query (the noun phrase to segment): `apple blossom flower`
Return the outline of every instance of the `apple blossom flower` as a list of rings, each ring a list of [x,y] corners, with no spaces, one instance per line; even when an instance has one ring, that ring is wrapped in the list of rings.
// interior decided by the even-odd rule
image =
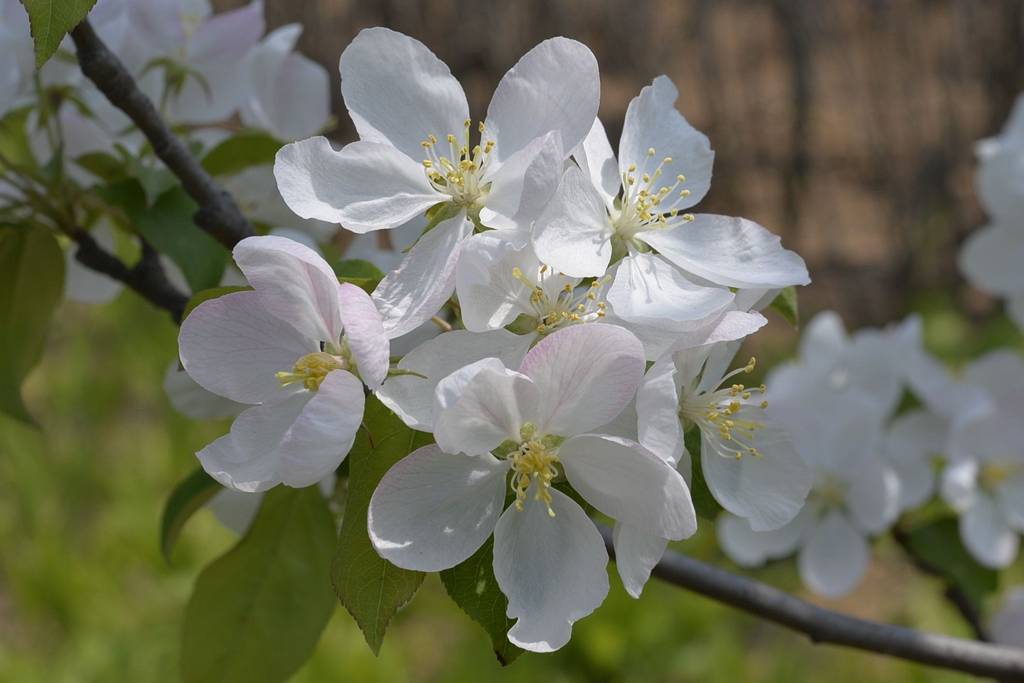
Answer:
[[[508,616],[517,620],[507,635],[512,644],[535,651],[554,651],[569,641],[572,623],[596,609],[608,592],[607,555],[600,534],[582,509],[556,486],[562,474],[582,497],[604,514],[667,538],[682,539],[696,532],[695,515],[685,481],[672,467],[635,442],[590,432],[615,417],[630,401],[642,377],[645,363],[640,342],[623,328],[602,324],[571,326],[544,338],[527,354],[518,371],[509,370],[501,361],[490,357],[462,368],[437,384],[434,432],[437,443],[417,450],[388,470],[370,501],[368,525],[371,539],[379,554],[398,566],[425,571],[443,570],[466,560],[494,533],[494,576],[508,600]],[[505,508],[505,498],[511,492],[512,504]]]
[[[1004,600],[1002,605],[990,621],[990,631],[993,641],[1000,644],[1024,649],[1024,588],[1018,587],[1011,590]]]
[[[992,408],[982,414],[955,426],[950,436],[949,447],[950,462],[943,472],[941,491],[943,497],[959,514],[959,530],[964,546],[979,563],[992,568],[1003,568],[1014,562],[1019,546],[1019,533],[1024,532],[1024,453],[1020,446],[1024,439],[1024,426],[1020,419],[1020,406],[1024,404],[1024,360],[1015,352],[1005,350],[993,352],[968,365],[964,374],[964,382],[985,390],[992,401]]]
[[[877,452],[883,417],[870,397],[857,392],[835,393],[812,386],[802,393],[804,410],[800,422],[784,422],[803,459],[814,469],[814,483],[806,503],[793,520],[783,527],[770,530],[754,530],[748,521],[728,514],[721,516],[717,523],[719,541],[723,551],[740,566],[753,566],[798,551],[798,569],[804,585],[814,592],[827,597],[839,597],[848,593],[859,583],[869,565],[870,551],[866,537],[881,533],[895,520],[899,510],[899,478]]]
[[[203,389],[248,406],[234,421],[229,434],[219,438],[197,454],[204,469],[223,485],[242,491],[263,491],[279,483],[298,487],[309,486],[335,470],[350,449],[361,420],[364,404],[363,384],[372,389],[378,388],[388,372],[389,347],[379,313],[366,293],[351,284],[339,284],[332,270],[316,252],[289,239],[273,236],[247,238],[234,247],[234,259],[254,290],[229,294],[200,304],[183,322],[179,338],[180,359],[185,370]]]
[[[517,233],[521,241],[556,187],[566,153],[583,139],[596,113],[600,90],[596,59],[586,46],[565,38],[548,39],[531,50],[502,78],[491,101],[485,121],[478,126],[480,140],[475,145],[466,96],[446,66],[420,42],[382,27],[361,31],[340,57],[343,98],[361,139],[336,152],[322,136],[287,145],[278,154],[275,172],[282,197],[299,216],[338,223],[355,232],[395,228],[430,211],[431,225],[396,270],[388,275],[373,294],[394,337],[414,329],[440,309],[453,290],[460,243],[474,231],[474,224]]]
[[[779,238],[754,223],[740,218],[682,213],[701,199],[709,189],[713,156],[707,137],[694,129],[674,107],[679,92],[667,76],[659,76],[629,103],[617,161],[600,121],[595,120],[585,140],[573,153],[581,168],[568,168],[556,194],[537,221],[533,241],[541,260],[560,272],[576,277],[599,276],[616,260],[653,250],[683,271],[717,285],[742,288],[778,288],[810,282],[801,257],[781,247]]]

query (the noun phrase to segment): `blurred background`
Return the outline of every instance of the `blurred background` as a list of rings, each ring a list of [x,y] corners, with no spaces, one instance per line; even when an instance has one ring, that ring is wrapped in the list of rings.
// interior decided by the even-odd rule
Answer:
[[[604,78],[601,114],[614,141],[629,100],[657,74],[670,74],[680,89],[679,109],[710,138],[717,153],[713,190],[697,209],[751,217],[774,231],[807,259],[815,283],[801,292],[803,315],[824,308],[838,309],[851,328],[888,323],[914,310],[924,313],[929,346],[954,364],[991,347],[1021,341],[994,301],[967,287],[956,271],[955,254],[965,235],[985,221],[973,192],[973,142],[997,132],[1024,83],[1024,4],[1015,0],[960,1],[666,0],[523,0],[503,3],[466,0],[266,0],[270,27],[298,21],[306,27],[299,49],[326,65],[334,78],[338,141],[354,138],[337,91],[337,59],[359,29],[382,24],[420,38],[453,68],[481,115],[499,76],[535,43],[556,34],[585,41],[598,56]],[[156,529],[169,488],[195,467],[193,452],[226,430],[226,423],[193,423],[175,414],[163,394],[161,377],[175,353],[175,328],[165,316],[128,293],[106,308],[62,304],[44,362],[29,379],[25,398],[43,433],[0,419],[0,682],[176,681],[182,611],[199,569],[231,546],[235,538],[204,511],[188,527],[170,567],[160,558]],[[572,644],[552,656],[527,655],[503,670],[493,660],[484,634],[449,602],[435,576],[429,579],[412,605],[396,618],[379,658],[374,659],[348,615],[340,607],[299,681],[700,681],[967,681],[967,677],[823,646],[654,580],[638,602],[626,597],[613,573],[613,588],[603,608],[578,624]],[[869,576],[853,596],[827,605],[865,617],[958,635],[969,633],[942,598],[939,584],[914,572],[890,541],[882,540]],[[759,352],[776,359],[792,353],[798,334],[775,317]],[[676,548],[727,567],[706,524],[698,536]],[[755,571],[756,577],[820,602],[802,591],[790,563]],[[218,10],[238,6],[243,0],[216,0]]]

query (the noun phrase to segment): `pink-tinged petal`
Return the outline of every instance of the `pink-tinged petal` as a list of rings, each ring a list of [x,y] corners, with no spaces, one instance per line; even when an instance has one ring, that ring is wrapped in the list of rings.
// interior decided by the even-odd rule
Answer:
[[[696,515],[688,488],[682,477],[671,465],[636,443],[615,437],[600,435],[580,435],[569,439],[559,447],[558,456],[566,476],[575,490],[600,511],[618,521],[630,524],[671,540],[681,540],[693,535],[697,528]]]
[[[600,93],[600,81],[597,61],[592,52],[582,43],[562,37],[556,37],[542,42],[525,54],[502,78],[489,105],[483,139],[495,139],[494,157],[503,162],[537,138],[551,131],[557,131],[566,150],[572,150],[582,141],[596,117]]]
[[[370,501],[368,513],[368,529],[372,543],[381,557],[402,568],[425,572],[441,571],[457,565],[471,556],[493,532],[502,510],[507,489],[506,480],[509,465],[488,454],[469,457],[446,453],[433,444],[415,451],[392,467],[381,480]]]
[[[679,92],[667,76],[658,76],[649,86],[645,86],[637,97],[630,102],[625,116],[619,150],[619,174],[625,174],[633,163],[638,169],[633,175],[645,172],[652,173],[657,164],[667,157],[673,161],[666,165],[663,184],[673,185],[676,176],[682,174],[687,180],[680,186],[691,191],[687,197],[679,197],[678,191],[661,205],[667,210],[673,208],[682,209],[695,205],[704,197],[710,186],[714,156],[708,138],[693,127],[674,106]],[[655,152],[654,158],[648,157],[648,151],[653,148]]]
[[[797,253],[782,248],[780,238],[754,222],[740,218],[703,214],[698,214],[693,221],[668,230],[650,230],[638,233],[637,237],[655,249],[664,257],[684,270],[716,284],[732,287],[775,288],[808,284],[810,280],[803,260]]]
[[[310,486],[332,473],[341,463],[350,450],[363,418],[364,406],[363,384],[349,372],[337,370],[330,373],[308,401],[283,438],[278,449],[278,474],[285,485],[296,487]]]
[[[661,559],[669,541],[652,533],[646,528],[618,522],[614,525],[613,536],[616,568],[626,590],[631,597],[639,598],[653,568]]]
[[[533,418],[538,399],[537,388],[529,378],[517,372],[501,367],[496,359],[486,359],[470,366],[472,373],[464,379],[458,371],[451,380],[442,380],[435,391],[439,401],[435,409],[434,436],[439,447],[449,453],[479,454],[489,452],[508,439],[519,439],[521,426]]]
[[[317,252],[296,241],[281,237],[269,235],[245,238],[234,247],[233,255],[236,263],[254,289],[259,300],[269,313],[289,323],[305,336],[331,344],[339,343],[342,330],[338,295],[339,287],[337,278],[332,269]]]
[[[526,355],[520,370],[536,383],[539,397],[535,413],[542,421],[538,426],[543,434],[570,436],[587,432],[609,422],[619,414],[632,399],[642,379],[645,367],[643,348],[637,338],[622,327],[595,323],[588,323],[564,328],[544,338]]]
[[[390,347],[389,340],[383,329],[383,319],[369,295],[360,288],[349,283],[342,283],[339,288],[339,305],[346,339],[361,378],[371,390],[378,390],[387,375],[390,362]]]
[[[202,22],[191,37],[188,56],[190,64],[222,64],[226,62],[236,62],[244,58],[250,49],[255,46],[265,31],[264,8],[262,0],[256,0],[238,9],[217,14]]]
[[[548,203],[557,186],[563,170],[565,156],[557,131],[536,139],[505,161],[494,173],[485,179],[491,186],[480,214],[481,221],[487,226],[496,229],[522,231],[527,236],[533,223]]]
[[[798,557],[798,568],[802,581],[810,590],[825,597],[836,598],[846,595],[858,585],[867,569],[870,559],[870,552],[865,539],[841,512],[832,512],[811,531]]]
[[[607,207],[611,208],[622,184],[615,155],[600,119],[595,118],[593,125],[581,144],[573,151],[573,155],[582,169],[587,173],[593,186],[598,190],[604,200]]]
[[[209,391],[238,402],[251,404],[278,399],[286,393],[274,373],[291,370],[300,356],[319,350],[316,340],[302,335],[291,326],[268,312],[255,292],[236,292],[202,303],[183,321],[179,335],[179,353],[183,367],[198,384]]]
[[[420,143],[431,134],[442,140],[449,134],[462,135],[464,122],[470,115],[464,91],[446,65],[418,40],[385,28],[369,28],[361,31],[343,52],[340,59],[341,89],[346,106],[362,140],[389,144],[417,163],[425,158]]]
[[[352,142],[337,152],[325,137],[314,137],[284,146],[277,154],[274,169],[279,191],[287,204],[299,217],[341,224],[350,231],[361,233],[400,226],[446,198],[431,187],[424,174],[423,168],[390,145],[365,141]]]
[[[387,274],[373,293],[373,298],[384,318],[384,326],[390,338],[395,338],[410,332],[429,320],[443,307],[454,291],[456,267],[461,249],[462,242],[472,234],[473,226],[462,213],[442,222],[421,237],[405,257],[397,269]]]
[[[461,368],[488,357],[497,358],[504,367],[519,367],[528,349],[533,337],[516,335],[505,330],[497,330],[477,334],[462,329],[439,335],[421,344],[404,356],[398,365],[399,369],[412,371],[424,376],[402,375],[389,378],[378,392],[378,398],[410,427],[425,431],[432,431],[434,420],[433,414],[436,388],[439,382]]]
[[[589,179],[577,167],[570,167],[565,172],[556,192],[534,226],[533,244],[538,256],[556,271],[575,277],[603,276],[608,267],[612,253],[611,239],[612,231],[604,201]]]
[[[603,602],[609,587],[606,565],[609,558],[601,536],[591,520],[576,503],[556,489],[550,489],[553,517],[549,516],[547,506],[533,499],[535,491],[530,488],[522,512],[511,506],[501,515],[495,530],[494,557],[494,573],[499,586],[508,599],[507,617],[517,620],[507,635],[514,645],[535,652],[552,652],[569,642],[573,623],[591,613]]]

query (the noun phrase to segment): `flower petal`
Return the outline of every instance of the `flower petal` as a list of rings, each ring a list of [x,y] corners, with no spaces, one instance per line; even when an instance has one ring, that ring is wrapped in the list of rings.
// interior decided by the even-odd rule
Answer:
[[[496,359],[489,358],[468,367],[473,374],[463,381],[458,370],[452,378],[458,388],[456,392],[447,378],[440,382],[436,391],[439,398],[438,405],[435,409],[434,434],[438,446],[447,453],[479,454],[489,452],[508,439],[519,439],[521,426],[531,419],[538,400],[538,389],[529,377],[500,366]],[[444,398],[447,394],[451,403],[445,405]]]
[[[208,391],[241,403],[258,403],[279,398],[286,393],[276,376],[275,372],[291,370],[297,359],[304,355],[319,350],[316,341],[301,334],[294,328],[268,312],[255,292],[235,292],[202,303],[183,321],[178,339],[180,359],[184,368],[197,383]]]
[[[653,172],[654,166],[667,156],[673,160],[666,168],[666,173],[670,179],[679,174],[685,175],[686,180],[682,187],[691,191],[688,196],[663,205],[666,209],[690,207],[699,202],[706,194],[710,186],[714,156],[708,138],[692,126],[675,107],[678,91],[668,76],[659,76],[641,90],[640,94],[631,101],[626,112],[619,149],[619,175],[627,173],[631,164],[635,164],[639,172]],[[655,149],[655,159],[649,159],[648,150]]]
[[[244,535],[258,511],[263,498],[263,493],[247,493],[225,488],[212,497],[207,505],[220,523],[240,536]]]
[[[491,175],[486,180],[491,186],[486,196],[486,203],[480,212],[481,221],[487,226],[496,229],[521,231],[527,238],[532,224],[548,203],[557,186],[563,170],[565,155],[557,131],[536,139],[510,157]]]
[[[734,301],[734,296],[727,288],[707,287],[694,283],[664,259],[654,254],[640,253],[625,257],[617,266],[614,280],[606,295],[607,300],[615,314],[626,321],[642,324],[653,324],[666,328],[671,327],[680,332],[691,330],[697,322],[724,311]]]
[[[666,549],[668,541],[652,533],[646,528],[618,522],[614,525],[613,538],[616,568],[625,589],[630,596],[638,599],[653,569],[661,559]]]
[[[281,196],[292,211],[303,218],[343,224],[350,231],[364,233],[373,230],[398,227],[446,198],[431,187],[424,174],[423,168],[390,145],[365,141],[352,142],[336,152],[325,137],[313,137],[286,145],[279,150],[275,160],[274,173]]]
[[[164,376],[164,391],[175,410],[189,418],[199,420],[233,417],[249,406],[223,397],[206,390],[191,378],[180,366],[178,361],[174,360],[169,365]]]
[[[368,513],[368,527],[371,540],[380,557],[402,568],[426,572],[439,571],[458,565],[472,555],[493,532],[504,503],[508,465],[488,454],[470,457],[448,454],[433,444],[418,449],[392,467],[381,480],[370,501]]]
[[[1019,472],[1007,478],[997,490],[997,498],[1004,515],[1010,525],[1020,532],[1024,532],[1024,473]]]
[[[468,330],[475,332],[500,329],[512,322],[521,314],[537,315],[529,301],[534,288],[515,275],[516,268],[532,282],[538,282],[541,263],[529,245],[518,248],[492,231],[471,236],[464,244],[456,271],[456,286],[464,324]],[[545,280],[559,279],[558,288],[570,280],[548,273]]]
[[[966,548],[977,561],[988,568],[1001,569],[1008,567],[1016,557],[1019,545],[1019,537],[1010,525],[996,502],[984,494],[978,496],[971,507],[962,514],[959,521],[960,536]]]
[[[535,652],[549,652],[559,649],[570,640],[572,623],[591,613],[603,602],[609,587],[606,567],[608,558],[601,536],[591,520],[576,503],[556,489],[551,489],[553,518],[544,505],[532,499],[534,493],[530,490],[522,512],[511,506],[502,514],[495,529],[494,572],[499,586],[508,599],[507,616],[517,621],[508,632],[509,640],[516,646]]]
[[[900,482],[895,471],[877,457],[872,457],[864,460],[855,471],[847,490],[847,504],[853,520],[863,532],[878,535],[894,522],[899,512]]]
[[[558,456],[568,480],[581,495],[601,512],[618,521],[633,525],[670,540],[681,540],[695,534],[697,526],[696,516],[688,487],[680,474],[670,465],[637,443],[610,436],[588,434],[572,437],[559,447]]]
[[[341,88],[346,107],[362,140],[389,144],[417,163],[424,158],[420,143],[432,134],[443,140],[450,133],[461,137],[464,122],[469,116],[469,108],[462,88],[447,66],[419,41],[389,29],[377,27],[362,30],[342,53],[340,60]]]
[[[704,214],[698,214],[693,221],[665,231],[648,230],[638,233],[637,237],[653,247],[667,259],[684,270],[716,284],[732,287],[775,288],[808,284],[810,280],[803,260],[797,253],[782,248],[780,238],[754,222],[741,218]]]
[[[599,118],[595,118],[593,125],[581,144],[573,151],[573,155],[581,168],[585,170],[590,179],[592,184],[602,196],[607,207],[611,208],[622,183],[615,155],[603,126]]]
[[[809,504],[789,523],[778,529],[767,531],[753,531],[746,520],[726,512],[720,515],[716,521],[716,531],[719,545],[725,554],[738,565],[744,567],[755,567],[773,559],[780,559],[789,555],[796,550],[807,531],[814,523],[815,507]]]
[[[569,436],[586,432],[610,421],[620,413],[633,397],[642,379],[645,367],[643,349],[636,337],[623,328],[599,323],[589,323],[564,328],[544,338],[526,354],[520,370],[536,383],[539,396],[535,414],[542,417],[543,424],[538,425],[542,434]]]
[[[340,339],[342,331],[338,295],[339,284],[336,275],[320,254],[305,245],[287,238],[271,235],[245,238],[233,250],[234,259],[248,282],[253,286],[260,301],[269,313],[289,323],[305,336],[334,344]]]
[[[1018,266],[1024,258],[1024,234],[1017,225],[1007,226],[997,224],[987,226],[971,234],[966,241],[958,255],[959,268],[973,285],[987,292],[1003,295],[1024,292],[1024,271]]]
[[[258,41],[265,31],[264,4],[261,0],[257,0],[234,10],[219,13],[208,17],[196,28],[189,40],[189,64],[202,63],[217,64],[241,60]]]
[[[461,214],[441,222],[422,236],[405,257],[397,269],[387,274],[371,295],[384,318],[384,327],[390,338],[399,337],[415,329],[435,315],[444,305],[454,291],[456,267],[461,249],[461,243],[472,234],[473,225]]]
[[[431,432],[434,422],[433,414],[436,388],[439,382],[460,368],[485,358],[492,357],[499,359],[505,367],[519,367],[529,347],[531,337],[515,335],[505,330],[498,330],[477,334],[464,330],[456,330],[439,335],[423,343],[405,355],[398,365],[399,370],[410,370],[427,378],[408,375],[388,378],[377,394],[380,400],[410,427]]]
[[[484,139],[495,139],[494,157],[503,162],[537,138],[557,130],[566,151],[574,149],[589,131],[596,116],[600,94],[600,81],[597,61],[592,52],[581,43],[562,36],[543,41],[528,52],[502,77],[489,105],[485,125]]]
[[[655,363],[648,371],[637,393],[636,406],[638,421],[638,440],[647,449],[673,466],[680,461],[685,447],[682,425],[679,416],[679,394],[676,382],[676,369],[673,362],[666,360]]]
[[[570,167],[565,172],[556,192],[534,226],[533,244],[540,259],[559,272],[575,277],[603,276],[608,266],[612,252],[611,240],[612,231],[604,201],[587,177],[578,168]]]
[[[378,390],[387,375],[390,362],[390,349],[389,340],[384,331],[382,317],[368,294],[360,288],[349,283],[342,283],[338,291],[340,312],[346,339],[362,380],[372,390]]]
[[[896,472],[900,482],[900,507],[905,510],[915,508],[923,504],[935,492],[935,473],[934,462],[937,456],[944,454],[949,431],[947,419],[923,410],[915,410],[893,418],[884,439],[884,450],[888,461]]]
[[[825,597],[836,598],[844,596],[854,589],[861,580],[869,564],[869,549],[864,538],[840,512],[832,512],[814,528],[798,557],[798,568],[802,581],[810,590]]]

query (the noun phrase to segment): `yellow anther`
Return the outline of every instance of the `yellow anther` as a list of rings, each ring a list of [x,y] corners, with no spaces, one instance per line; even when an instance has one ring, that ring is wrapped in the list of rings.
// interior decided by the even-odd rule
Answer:
[[[342,358],[322,351],[308,354],[297,359],[292,372],[281,371],[275,374],[282,386],[286,386],[296,383],[302,383],[305,389],[316,391],[331,371],[341,369],[348,369],[348,363]]]
[[[654,148],[650,147],[647,151],[647,156],[649,157],[653,157],[656,153]]]

